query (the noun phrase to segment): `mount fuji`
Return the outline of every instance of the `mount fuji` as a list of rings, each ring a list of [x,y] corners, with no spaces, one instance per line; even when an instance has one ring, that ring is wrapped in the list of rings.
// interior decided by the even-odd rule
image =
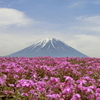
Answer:
[[[53,38],[46,38],[34,44],[19,51],[9,55],[7,56],[12,57],[37,57],[44,56],[59,57],[87,57],[86,55],[76,50],[70,46],[63,42],[57,39]]]

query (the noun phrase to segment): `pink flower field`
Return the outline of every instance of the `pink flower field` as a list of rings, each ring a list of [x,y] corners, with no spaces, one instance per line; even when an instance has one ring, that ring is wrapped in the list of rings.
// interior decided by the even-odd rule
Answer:
[[[73,58],[65,57],[54,57],[56,58],[48,57],[36,57],[32,58],[24,57],[1,57],[0,60],[0,100],[100,100],[100,58],[92,58],[88,57],[84,58],[77,58],[71,57]]]

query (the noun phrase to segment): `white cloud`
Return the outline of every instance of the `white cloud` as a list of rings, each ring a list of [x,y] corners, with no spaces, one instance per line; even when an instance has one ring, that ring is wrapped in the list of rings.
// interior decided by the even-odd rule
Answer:
[[[77,20],[85,21],[91,23],[96,24],[100,24],[100,15],[95,15],[97,16],[92,16],[86,17],[88,16],[83,16],[77,17]]]
[[[98,4],[96,5],[100,4],[100,1],[94,1],[94,4]]]
[[[82,30],[86,31],[95,32],[100,32],[100,15],[95,15],[97,16],[81,16],[76,18],[78,22],[78,25],[72,28],[74,29],[78,29],[84,31]]]
[[[92,16],[88,16],[84,15],[84,16],[77,17],[76,20],[77,24],[73,25],[73,27],[70,27],[70,31],[71,29],[74,33],[73,38],[72,36],[72,40],[70,37],[70,41],[69,39],[68,44],[75,48],[76,49],[87,55],[91,57],[99,57],[100,59],[100,45],[99,47],[100,39],[100,15]]]
[[[16,52],[28,46],[30,44],[26,44],[29,43],[27,42],[34,41],[35,37],[34,35],[29,35],[15,34],[2,34],[4,33],[0,34],[0,56],[3,56],[8,55],[12,53]]]
[[[88,35],[82,34],[80,35],[74,35],[73,38],[68,41],[67,42],[67,43],[79,51],[91,57],[99,57],[100,59],[100,46],[99,45],[100,41],[100,37],[95,36],[91,35]]]
[[[81,7],[88,2],[76,2],[71,5],[67,7],[69,8],[72,8]]]
[[[0,8],[0,27],[7,27],[12,25],[17,26],[23,26],[21,27],[29,25],[34,22],[33,20],[29,18],[22,12],[15,9],[7,8]]]

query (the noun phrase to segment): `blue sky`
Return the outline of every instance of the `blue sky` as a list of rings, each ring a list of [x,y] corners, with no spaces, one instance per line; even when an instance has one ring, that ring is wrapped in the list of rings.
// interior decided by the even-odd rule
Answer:
[[[100,48],[99,44],[100,42],[100,0],[0,0],[0,56],[2,56],[7,55],[20,50],[32,44],[36,41],[47,37],[52,37],[57,38],[65,42],[69,45],[81,52],[91,57],[99,57],[100,59],[100,52],[99,54]]]

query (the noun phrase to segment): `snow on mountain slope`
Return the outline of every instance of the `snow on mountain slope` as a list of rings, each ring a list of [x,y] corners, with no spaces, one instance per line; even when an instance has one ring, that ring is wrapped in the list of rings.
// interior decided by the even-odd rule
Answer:
[[[40,56],[44,56],[59,57],[86,57],[86,55],[85,55],[71,47],[65,43],[57,39],[53,38],[46,38],[42,40],[41,40],[38,42],[30,46],[15,53],[9,55],[7,56],[14,57],[31,57]]]

